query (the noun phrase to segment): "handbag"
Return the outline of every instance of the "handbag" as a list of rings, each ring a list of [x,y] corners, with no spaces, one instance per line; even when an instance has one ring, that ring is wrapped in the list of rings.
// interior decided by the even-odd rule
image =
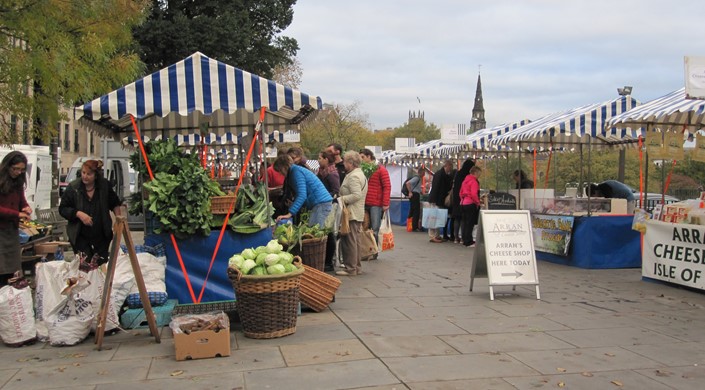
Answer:
[[[350,212],[348,208],[340,198],[337,203],[341,206],[341,214],[339,227],[338,232],[339,236],[345,236],[350,234]]]
[[[389,211],[386,209],[382,217],[379,233],[381,240],[380,250],[385,251],[394,249],[394,237],[391,225],[391,219],[389,215]]]
[[[374,236],[374,232],[371,228],[363,231],[360,237],[359,247],[360,255],[362,259],[368,258],[380,252],[379,251],[377,243]]]
[[[447,207],[451,207],[452,203],[452,187],[451,189],[444,199],[444,206]]]

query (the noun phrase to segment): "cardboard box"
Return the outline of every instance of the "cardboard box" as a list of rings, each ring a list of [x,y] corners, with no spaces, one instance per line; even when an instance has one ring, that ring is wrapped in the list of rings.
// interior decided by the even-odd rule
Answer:
[[[190,334],[178,333],[174,333],[175,354],[177,362],[190,359],[197,359],[219,357],[230,356],[230,328],[227,327],[217,332],[211,330],[192,332]]]

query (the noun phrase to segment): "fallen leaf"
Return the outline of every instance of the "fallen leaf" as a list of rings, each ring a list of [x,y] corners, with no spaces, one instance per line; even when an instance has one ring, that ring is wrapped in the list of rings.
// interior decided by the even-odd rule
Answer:
[[[557,371],[562,372],[566,372],[566,369],[564,368],[560,368],[560,367],[556,369]]]
[[[615,357],[616,355],[612,353],[605,353],[605,355],[611,357]]]
[[[57,371],[62,372],[64,372],[66,368],[65,366],[61,366],[63,367],[59,367],[58,366]]]
[[[501,362],[513,362],[509,359],[505,359],[503,358],[498,360]]]
[[[81,366],[80,365],[80,363],[74,363],[73,365],[77,367]]]
[[[593,375],[592,373],[588,372],[582,372],[581,375],[587,377],[592,377]]]
[[[667,371],[665,371],[657,369],[655,373],[656,373],[656,376],[665,377],[671,376],[672,374],[671,372]]]
[[[622,384],[621,382],[617,380],[614,380],[610,382],[617,386],[621,387],[623,386],[623,382]]]
[[[173,371],[170,375],[171,376],[178,376],[183,374],[185,372],[182,370],[177,370]]]
[[[562,388],[565,387],[565,383],[563,382],[559,382],[558,385],[558,387]]]
[[[109,373],[109,371],[100,371],[99,370],[98,375],[108,375]]]

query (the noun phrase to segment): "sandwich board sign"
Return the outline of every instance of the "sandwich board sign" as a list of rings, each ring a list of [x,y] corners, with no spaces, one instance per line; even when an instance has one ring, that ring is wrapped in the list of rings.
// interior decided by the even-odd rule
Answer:
[[[486,263],[490,294],[490,299],[494,301],[494,286],[512,286],[515,291],[517,285],[534,285],[536,289],[536,297],[540,300],[539,285],[530,214],[528,210],[482,210],[480,214],[476,245],[471,272],[470,291],[472,291],[477,265],[482,262]]]

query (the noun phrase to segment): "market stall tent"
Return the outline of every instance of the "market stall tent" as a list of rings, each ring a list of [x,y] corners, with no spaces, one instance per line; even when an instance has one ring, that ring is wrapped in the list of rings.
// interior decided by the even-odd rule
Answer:
[[[321,97],[309,95],[218,61],[197,52],[183,60],[75,108],[74,115],[81,125],[104,136],[113,136],[117,133],[133,133],[130,115],[135,117],[142,135],[153,137],[158,135],[169,136],[198,132],[206,123],[209,132],[214,131],[220,135],[230,132],[240,133],[255,126],[258,118],[255,113],[262,107],[268,107],[263,127],[268,131],[277,130],[284,131],[293,128],[315,110],[323,108]]]
[[[612,137],[626,137],[631,135],[617,130],[628,128],[636,130],[650,125],[663,131],[674,130],[682,131],[684,126],[694,126],[699,128],[705,126],[705,100],[686,99],[685,87],[667,94],[609,119],[606,126]]]

